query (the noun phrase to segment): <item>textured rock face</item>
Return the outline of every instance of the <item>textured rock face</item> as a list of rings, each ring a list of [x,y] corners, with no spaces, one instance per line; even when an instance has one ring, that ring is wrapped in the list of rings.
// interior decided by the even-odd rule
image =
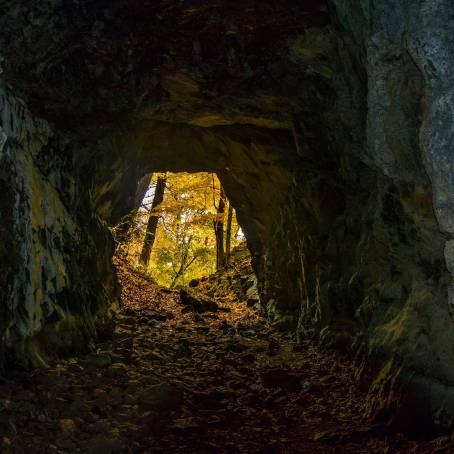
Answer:
[[[1,228],[0,262],[2,263],[0,283],[1,319],[1,339],[4,355],[13,355],[15,360],[41,364],[46,351],[83,348],[94,332],[94,322],[100,309],[113,302],[115,283],[108,257],[98,257],[91,252],[99,245],[106,253],[113,251],[111,238],[100,224],[85,210],[80,207],[80,196],[75,186],[71,160],[55,142],[55,135],[48,123],[33,117],[24,104],[5,90],[0,89],[1,134],[2,138],[0,150],[0,179],[2,190],[0,198]],[[51,153],[54,146],[59,150],[58,154]],[[100,285],[100,275],[104,283]]]
[[[0,173],[2,343],[13,346],[47,329],[78,324],[90,331],[95,314],[103,313],[116,292],[109,261],[113,249],[107,228],[133,207],[136,182],[144,173],[157,170],[217,171],[246,231],[265,311],[273,322],[285,328],[297,327],[301,335],[322,331],[321,340],[329,345],[345,341],[375,361],[360,362],[358,368],[375,376],[370,393],[370,411],[380,410],[379,404],[395,410],[406,409],[412,399],[422,416],[437,412],[447,424],[454,413],[454,364],[452,312],[454,260],[454,207],[452,158],[453,74],[452,44],[454,8],[449,0],[330,2],[302,1],[244,2],[238,7],[220,2],[111,1],[55,2],[0,2],[0,42],[5,90],[1,96]],[[404,386],[413,398],[401,400],[398,386]]]
[[[452,152],[447,145],[451,140],[452,103],[449,99],[452,83],[451,67],[454,60],[448,56],[452,38],[454,7],[448,1],[428,2],[387,2],[360,3],[354,11],[335,1],[339,27],[344,30],[343,42],[354,60],[365,68],[368,86],[367,103],[362,109],[367,113],[366,137],[357,156],[370,167],[379,169],[375,190],[371,193],[376,200],[375,204],[367,203],[368,231],[363,231],[358,244],[361,249],[363,272],[359,272],[367,289],[355,314],[361,318],[365,316],[365,328],[369,351],[376,355],[394,351],[393,359],[386,363],[372,388],[385,400],[392,399],[389,389],[399,382],[404,382],[410,391],[407,401],[414,400],[413,416],[423,414],[434,402],[441,415],[452,414],[453,355],[452,344],[451,276],[448,272],[450,256],[452,209]]]

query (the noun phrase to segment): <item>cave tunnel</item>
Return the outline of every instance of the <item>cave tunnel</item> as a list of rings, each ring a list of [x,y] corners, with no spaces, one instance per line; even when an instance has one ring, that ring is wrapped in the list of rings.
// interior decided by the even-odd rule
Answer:
[[[449,0],[405,2],[284,1],[245,1],[235,5],[221,1],[64,1],[0,3],[0,320],[1,364],[5,373],[19,366],[28,370],[93,347],[98,331],[119,299],[119,286],[112,263],[114,244],[109,229],[133,209],[137,183],[144,174],[156,171],[217,173],[247,236],[265,320],[277,331],[315,341],[328,352],[341,348],[356,359],[352,370],[364,383],[364,412],[387,424],[452,430],[454,411],[454,332],[452,322],[454,255],[454,198],[452,170],[453,65],[452,46],[454,7]]]

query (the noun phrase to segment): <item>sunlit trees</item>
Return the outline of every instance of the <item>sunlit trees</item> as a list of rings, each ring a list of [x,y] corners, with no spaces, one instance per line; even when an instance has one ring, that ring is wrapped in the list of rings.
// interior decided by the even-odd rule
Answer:
[[[159,211],[161,207],[160,206],[163,202],[166,185],[166,176],[158,176],[151,208],[148,220],[140,258],[140,263],[143,265],[148,265],[152,248],[155,240],[157,227],[160,217]]]
[[[224,190],[222,186],[220,186],[219,191],[219,197],[218,202],[216,208],[216,217],[213,223],[216,241],[216,270],[221,270],[225,265],[224,237],[224,224],[225,212],[226,198]]]
[[[225,264],[229,263],[231,248],[231,236],[232,232],[233,212],[233,208],[232,204],[228,201],[228,212],[227,219],[226,234],[226,238],[225,245],[226,243],[225,252]]]
[[[163,174],[154,174],[150,188],[136,217],[134,229],[128,247],[130,260],[138,265],[160,283],[169,286],[184,285],[191,279],[211,274],[217,269],[225,265],[230,249],[241,241],[242,236],[236,221],[235,213],[224,192],[216,175],[205,173],[190,174],[186,173],[167,173],[162,201],[156,205],[155,200],[158,193],[158,180],[163,178]],[[150,258],[145,262],[141,259],[146,239],[149,243],[151,238]],[[153,237],[150,229],[155,228]],[[148,228],[148,235],[144,234]]]

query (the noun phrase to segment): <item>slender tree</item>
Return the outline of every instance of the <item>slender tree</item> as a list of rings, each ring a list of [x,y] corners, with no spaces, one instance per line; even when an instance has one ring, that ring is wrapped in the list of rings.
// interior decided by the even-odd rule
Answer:
[[[216,269],[221,270],[225,265],[224,237],[224,216],[225,212],[226,198],[224,190],[222,186],[220,188],[220,195],[218,204],[216,208],[216,218],[214,222],[214,229],[216,241]]]
[[[226,228],[226,238],[225,257],[225,261],[226,265],[228,265],[230,256],[231,248],[231,239],[232,229],[233,209],[232,205],[229,200],[228,205],[227,225]]]
[[[170,285],[170,288],[173,288],[176,284],[179,278],[181,278],[189,267],[196,261],[199,256],[195,255],[191,258],[189,257],[191,244],[193,238],[192,235],[187,238],[183,237],[181,243],[181,249],[180,262],[178,270],[174,269],[175,274]]]
[[[147,266],[149,261],[153,245],[155,240],[157,228],[160,216],[156,211],[156,208],[163,202],[166,183],[166,177],[158,177],[153,200],[150,212],[150,215],[148,219],[145,237],[140,257],[140,264]]]
[[[224,250],[228,250],[228,201],[224,194],[224,208],[219,206],[220,194],[220,183],[215,174],[202,173],[192,174],[177,174],[167,173],[165,191],[163,201],[153,214],[160,214],[151,253],[153,257],[149,261],[147,268],[151,274],[159,283],[174,286],[200,276],[209,274],[216,270],[217,246],[221,241],[217,242],[214,229],[219,210],[224,212],[220,218],[223,222],[223,228]],[[154,196],[154,190],[143,204],[139,214],[144,221],[139,223],[142,233],[142,239],[145,232]],[[140,258],[140,254],[143,247],[143,239],[138,242],[138,236],[132,234],[129,246],[132,256]],[[237,227],[234,210],[233,209],[231,230],[230,251],[239,241],[235,234]],[[159,175],[155,175],[153,181],[153,188],[156,188],[156,180]]]

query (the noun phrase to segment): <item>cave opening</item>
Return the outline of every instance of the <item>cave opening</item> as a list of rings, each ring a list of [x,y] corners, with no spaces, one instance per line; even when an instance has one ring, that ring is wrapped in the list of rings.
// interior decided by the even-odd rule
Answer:
[[[204,172],[192,173],[153,172],[142,176],[137,183],[134,208],[111,230],[116,244],[114,262],[117,266],[128,267],[152,283],[167,289],[180,291],[182,310],[201,313],[207,310],[215,312],[223,302],[238,303],[237,309],[241,310],[243,304],[260,310],[256,276],[251,265],[251,258],[245,236],[237,220],[236,212],[216,174]],[[123,306],[131,306],[130,301],[123,301]],[[229,307],[221,307],[221,310],[230,311]]]
[[[144,175],[139,181],[135,198],[136,206],[112,229],[116,243],[116,253],[126,258],[132,266],[140,270],[158,283],[167,287],[183,286],[228,267],[237,250],[247,250],[246,240],[243,232],[237,220],[235,211],[216,175],[208,173],[156,173]]]
[[[182,172],[197,173],[202,169],[206,172],[217,175],[228,200],[235,209],[235,217],[247,242],[247,247],[251,254],[252,267],[257,277],[261,304],[267,317],[283,329],[295,329],[299,319],[302,288],[301,250],[303,231],[295,223],[295,212],[307,210],[300,201],[302,188],[298,188],[298,163],[302,160],[295,151],[295,140],[290,130],[279,128],[265,128],[247,124],[217,125],[218,120],[214,118],[214,126],[207,123],[203,126],[144,120],[126,124],[112,132],[108,131],[98,139],[97,147],[103,148],[106,161],[96,165],[92,195],[92,205],[97,214],[111,226],[119,225],[122,218],[137,207],[137,183],[146,174],[163,169],[176,174]],[[317,216],[335,217],[343,205],[334,206],[325,193],[333,193],[326,184],[319,200],[318,188],[312,186],[312,178],[307,180],[314,196],[311,210],[317,210]],[[313,214],[308,211],[308,218],[314,218]],[[333,196],[334,200],[339,195],[338,191]],[[224,214],[228,215],[228,206]]]

